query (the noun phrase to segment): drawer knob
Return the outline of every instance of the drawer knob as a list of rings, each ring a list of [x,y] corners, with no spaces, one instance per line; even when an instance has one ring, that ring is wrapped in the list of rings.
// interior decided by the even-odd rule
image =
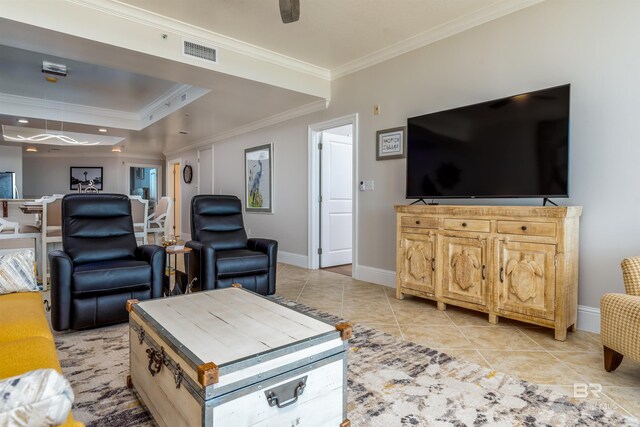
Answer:
[[[465,222],[463,222],[462,225],[462,227],[467,227],[467,223]]]
[[[420,220],[416,220],[416,224],[418,225],[422,223],[421,222]]]
[[[524,224],[521,228],[522,231],[526,231],[527,230],[527,226],[524,226]]]

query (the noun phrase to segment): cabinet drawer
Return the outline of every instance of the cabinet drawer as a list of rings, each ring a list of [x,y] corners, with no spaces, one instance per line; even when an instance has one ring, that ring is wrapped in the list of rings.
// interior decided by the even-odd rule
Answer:
[[[483,232],[490,232],[490,221],[486,220],[478,220],[445,218],[444,221],[444,228],[450,230],[466,231]]]
[[[556,224],[548,222],[513,221],[497,221],[497,232],[506,234],[531,235],[533,236],[556,237]]]
[[[407,217],[405,216],[401,218],[401,225],[404,227],[430,228],[434,229],[438,227],[438,218],[434,217]]]

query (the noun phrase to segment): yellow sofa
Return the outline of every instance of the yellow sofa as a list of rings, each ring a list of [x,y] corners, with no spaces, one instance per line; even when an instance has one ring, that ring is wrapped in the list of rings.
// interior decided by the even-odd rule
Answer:
[[[56,352],[54,340],[45,316],[42,295],[38,292],[26,292],[0,295],[0,379],[16,376],[32,370],[52,368],[62,373]],[[63,426],[83,427],[82,423],[74,421],[71,412]]]

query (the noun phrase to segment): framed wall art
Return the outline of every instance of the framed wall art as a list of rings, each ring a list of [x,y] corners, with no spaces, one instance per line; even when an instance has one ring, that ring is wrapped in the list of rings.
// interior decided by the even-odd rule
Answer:
[[[245,149],[244,155],[245,159],[245,210],[248,214],[252,212],[259,213],[273,213],[273,155],[272,144],[267,144],[261,146]]]
[[[406,156],[406,141],[405,137],[406,131],[406,127],[397,127],[399,128],[394,128],[382,130],[376,132],[376,160],[383,160],[405,158]]]
[[[70,167],[70,190],[78,190],[78,184],[81,184],[82,188],[89,186],[91,181],[92,181],[97,190],[103,191],[103,167]]]

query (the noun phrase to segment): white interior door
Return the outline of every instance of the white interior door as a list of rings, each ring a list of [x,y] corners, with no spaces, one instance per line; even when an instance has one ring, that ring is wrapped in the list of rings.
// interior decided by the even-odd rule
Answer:
[[[320,268],[352,263],[352,156],[352,137],[322,132],[321,137],[322,142],[321,159],[321,243],[322,253],[320,257]]]
[[[210,147],[206,149],[199,150],[198,154],[199,164],[198,174],[199,182],[198,194],[214,194],[213,185],[213,149]]]

